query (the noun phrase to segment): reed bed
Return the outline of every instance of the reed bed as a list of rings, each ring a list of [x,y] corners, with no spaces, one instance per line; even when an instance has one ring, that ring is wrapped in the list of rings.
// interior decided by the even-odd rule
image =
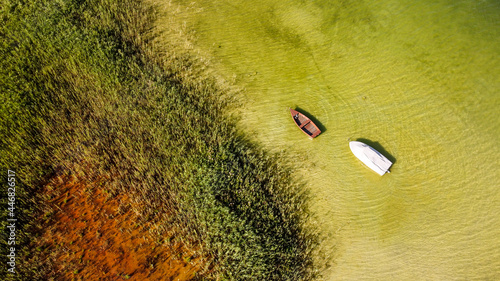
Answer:
[[[154,7],[139,0],[107,0],[15,1],[1,0],[0,93],[3,102],[0,106],[1,170],[15,169],[19,175],[18,192],[18,217],[22,223],[18,238],[21,259],[17,274],[11,277],[4,269],[0,274],[1,280],[42,280],[44,272],[52,267],[37,259],[37,252],[29,248],[29,241],[44,224],[36,215],[53,208],[37,195],[46,178],[55,173],[75,174],[80,180],[89,182],[105,177],[102,187],[112,196],[122,193],[132,194],[142,220],[156,223],[159,227],[151,234],[159,236],[174,229],[182,242],[196,249],[199,256],[209,257],[211,261],[199,279],[230,280],[310,280],[317,274],[312,261],[312,254],[317,244],[317,238],[308,226],[307,192],[302,184],[294,180],[293,171],[286,163],[286,156],[268,153],[238,130],[236,116],[230,114],[238,103],[231,88],[200,70],[201,64],[185,53],[155,48],[153,25],[158,16]],[[2,231],[1,255],[6,255],[6,231]],[[6,213],[1,213],[2,230],[6,227]],[[2,171],[2,181],[6,183],[6,175]]]

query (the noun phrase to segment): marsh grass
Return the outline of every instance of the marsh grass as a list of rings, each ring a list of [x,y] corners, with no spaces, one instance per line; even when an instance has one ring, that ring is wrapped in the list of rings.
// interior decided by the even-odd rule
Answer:
[[[1,41],[0,93],[3,101],[0,108],[1,156],[2,172],[15,167],[19,176],[18,195],[18,216],[23,222],[19,237],[21,262],[14,280],[43,279],[44,271],[51,270],[51,265],[43,264],[28,244],[35,229],[43,229],[43,220],[34,219],[37,215],[54,211],[47,201],[35,195],[50,174],[71,174],[88,183],[105,177],[101,187],[112,197],[121,193],[129,193],[144,221],[152,222],[159,226],[150,231],[158,236],[175,229],[181,242],[199,250],[196,254],[211,259],[201,279],[238,280],[307,280],[315,276],[311,254],[317,245],[316,236],[305,226],[308,218],[307,193],[301,183],[296,182],[284,156],[267,153],[238,130],[236,117],[230,114],[237,104],[233,89],[203,71],[204,65],[184,51],[176,51],[174,42],[169,45],[172,49],[159,48],[153,25],[158,16],[154,7],[138,0],[64,1],[27,1],[18,3],[2,0]],[[4,230],[0,254],[7,254]],[[6,217],[3,211],[1,220],[5,231]],[[7,278],[6,271],[2,271],[0,278]]]

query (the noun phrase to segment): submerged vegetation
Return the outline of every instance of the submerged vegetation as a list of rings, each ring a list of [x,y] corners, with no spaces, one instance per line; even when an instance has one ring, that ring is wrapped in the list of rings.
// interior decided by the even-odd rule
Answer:
[[[153,44],[155,9],[139,0],[61,1],[15,1],[1,0],[0,91],[3,101],[0,112],[2,182],[6,182],[6,169],[15,169],[18,175],[17,204],[16,214],[24,227],[18,230],[18,273],[12,278],[2,269],[0,279],[42,280],[47,266],[36,262],[37,251],[30,249],[29,239],[44,225],[37,215],[48,210],[56,210],[47,200],[36,195],[44,181],[53,173],[73,174],[83,181],[94,182],[99,178],[106,178],[101,188],[113,196],[124,193],[132,195],[136,212],[146,221],[155,223],[158,227],[153,235],[161,236],[168,231],[175,230],[184,243],[198,249],[197,255],[212,259],[201,278],[227,280],[309,280],[315,275],[311,254],[317,242],[315,237],[307,227],[307,194],[301,184],[294,181],[292,170],[284,164],[283,156],[268,153],[244,136],[236,127],[237,118],[228,113],[237,105],[232,90],[216,79],[196,70],[200,63],[186,55],[164,54]],[[6,214],[2,211],[2,236],[1,254],[6,256]]]

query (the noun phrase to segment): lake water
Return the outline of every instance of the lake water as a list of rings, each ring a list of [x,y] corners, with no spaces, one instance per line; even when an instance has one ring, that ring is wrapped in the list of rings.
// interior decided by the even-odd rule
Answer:
[[[194,47],[210,59],[218,72],[244,89],[244,109],[241,126],[272,151],[286,150],[290,154],[306,161],[298,164],[301,176],[314,196],[312,204],[323,239],[321,261],[332,265],[324,274],[323,280],[500,280],[500,266],[500,2],[495,0],[379,1],[238,1],[171,1],[176,6],[176,17],[193,38]],[[390,173],[381,177],[364,166],[349,150],[348,140],[365,140],[395,162]],[[311,141],[295,126],[289,113],[289,107],[297,108],[317,120],[324,133]]]

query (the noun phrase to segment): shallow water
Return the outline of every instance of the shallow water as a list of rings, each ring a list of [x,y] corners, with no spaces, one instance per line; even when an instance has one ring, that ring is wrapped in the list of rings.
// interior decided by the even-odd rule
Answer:
[[[300,173],[315,196],[313,207],[323,234],[324,261],[333,264],[324,274],[324,280],[491,280],[500,279],[500,174],[499,170],[500,105],[500,3],[494,0],[432,1],[206,1],[173,1],[180,5],[178,15],[195,39],[194,46],[212,58],[216,69],[245,89],[245,110],[241,124],[248,132],[273,151],[283,150],[307,159]],[[365,140],[395,162],[389,174],[380,177],[357,160],[349,150],[348,140]],[[297,108],[317,120],[323,133],[312,142],[294,125],[288,107]]]

